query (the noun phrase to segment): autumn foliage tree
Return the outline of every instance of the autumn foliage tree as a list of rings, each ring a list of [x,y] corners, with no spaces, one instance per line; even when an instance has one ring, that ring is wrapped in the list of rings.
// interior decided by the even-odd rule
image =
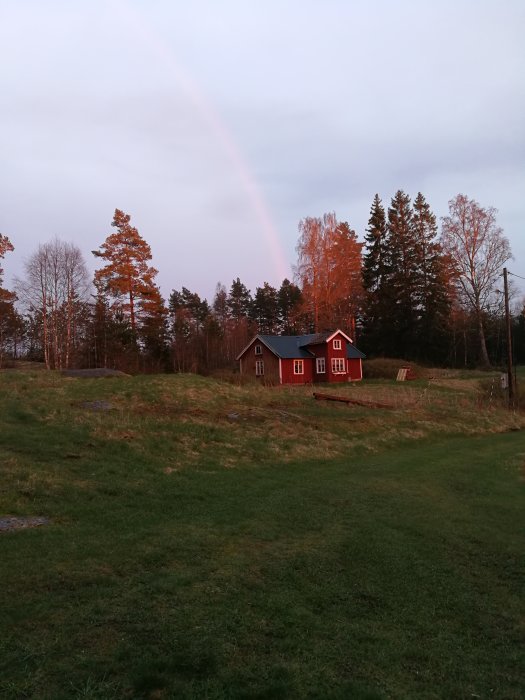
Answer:
[[[15,294],[3,288],[3,269],[0,265],[0,301],[4,304],[12,304],[16,298]],[[0,261],[3,259],[6,253],[14,251],[14,247],[7,236],[0,234]]]
[[[148,263],[152,258],[151,248],[130,223],[130,216],[117,208],[111,225],[116,229],[93,254],[107,263],[95,273],[94,281],[98,294],[98,307],[105,315],[107,328],[112,332],[105,335],[105,347],[113,349],[104,355],[112,365],[140,369],[160,369],[167,361],[168,338],[167,333],[167,310],[155,280],[158,271]]]
[[[340,326],[353,332],[355,316],[362,300],[361,255],[362,243],[358,242],[355,232],[344,222],[339,222],[334,212],[325,214],[322,218],[308,217],[299,222],[299,239],[297,247],[298,261],[296,268],[296,276],[301,289],[305,306],[311,317],[311,327],[315,332]]]
[[[152,259],[151,248],[140,235],[137,229],[129,224],[131,216],[116,208],[113,221],[111,225],[116,228],[116,232],[108,236],[100,249],[92,252],[96,257],[106,261],[106,265],[95,272],[95,284],[99,292],[113,300],[112,308],[121,310],[129,319],[132,333],[136,335],[138,328],[138,320],[145,305],[155,294],[155,285],[154,280],[158,271],[147,263]]]
[[[16,298],[15,294],[3,288],[3,269],[0,265],[0,302],[3,304],[12,304]],[[7,236],[0,234],[0,261],[3,259],[6,253],[14,251],[14,247]]]
[[[0,234],[0,259],[3,259],[6,253],[14,251],[14,247],[7,236]],[[3,270],[0,265],[0,285],[2,284],[3,274]]]
[[[9,339],[16,338],[17,332],[20,328],[20,317],[16,312],[14,306],[16,295],[8,290],[3,288],[3,270],[0,265],[0,366],[2,366],[2,362],[6,346]],[[14,247],[7,236],[0,234],[0,260],[2,260],[7,252],[12,252]]]

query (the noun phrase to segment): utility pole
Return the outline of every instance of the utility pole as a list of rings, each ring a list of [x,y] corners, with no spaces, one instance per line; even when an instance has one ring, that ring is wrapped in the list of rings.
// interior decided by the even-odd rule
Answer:
[[[508,273],[507,268],[503,268],[504,286],[505,311],[506,319],[507,345],[507,363],[508,385],[508,393],[509,409],[514,409],[514,404],[515,393],[514,390],[514,380],[512,364],[512,348],[511,325],[511,321],[509,307],[508,278]]]

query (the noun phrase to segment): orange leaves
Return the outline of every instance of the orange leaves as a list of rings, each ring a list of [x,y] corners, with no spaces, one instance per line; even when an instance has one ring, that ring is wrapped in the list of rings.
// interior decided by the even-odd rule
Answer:
[[[346,222],[338,222],[334,213],[329,213],[320,218],[306,218],[299,223],[300,238],[297,246],[298,260],[296,271],[307,307],[312,316],[315,331],[337,327],[351,327],[362,295],[361,266],[361,254],[362,244],[357,241],[357,236]]]
[[[115,305],[129,315],[132,330],[136,331],[136,313],[151,306],[152,300],[158,298],[163,303],[154,281],[158,271],[147,264],[152,257],[151,248],[141,236],[136,228],[130,225],[130,216],[116,208],[112,225],[118,230],[108,236],[98,251],[92,251],[95,256],[107,261],[106,265],[95,272],[95,285],[101,294],[112,297],[116,300]]]
[[[4,234],[0,234],[0,258],[3,258],[6,252],[10,252],[14,250],[14,246],[11,243],[8,237],[3,235]]]
[[[0,234],[0,259],[4,257],[6,253],[14,251],[14,247],[11,243],[8,237]],[[0,284],[1,282],[1,277],[3,273],[3,270],[0,266]]]

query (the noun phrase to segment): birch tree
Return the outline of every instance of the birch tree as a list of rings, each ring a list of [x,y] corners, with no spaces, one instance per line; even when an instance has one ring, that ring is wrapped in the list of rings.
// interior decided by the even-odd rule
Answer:
[[[314,332],[339,326],[353,332],[354,319],[362,298],[361,259],[362,244],[358,242],[355,233],[346,222],[339,222],[334,212],[324,214],[322,218],[307,217],[299,222],[299,239],[297,247],[298,261],[295,271],[297,280],[301,287],[305,305],[311,315]]]
[[[454,266],[460,295],[463,302],[473,313],[476,319],[479,345],[479,358],[482,365],[490,366],[485,335],[484,317],[490,307],[497,280],[501,277],[503,265],[512,257],[509,241],[503,234],[502,228],[498,226],[496,219],[497,210],[493,207],[483,208],[475,201],[462,194],[449,201],[449,215],[442,219],[441,244],[450,257]]]
[[[73,244],[56,239],[52,242],[40,245],[38,249],[25,263],[25,278],[17,281],[17,290],[20,299],[30,313],[39,319],[41,345],[44,360],[48,369],[62,369],[70,366],[73,352],[77,344],[79,328],[79,317],[84,314],[84,305],[87,299],[89,288],[89,278],[81,251]]]

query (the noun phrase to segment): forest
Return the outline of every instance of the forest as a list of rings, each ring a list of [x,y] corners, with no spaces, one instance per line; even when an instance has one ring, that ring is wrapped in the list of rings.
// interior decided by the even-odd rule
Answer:
[[[157,284],[151,248],[131,222],[131,216],[116,208],[111,225],[114,229],[93,253],[99,266],[91,280],[81,251],[74,244],[57,239],[40,245],[27,259],[23,276],[15,281],[13,290],[3,288],[3,271],[0,267],[0,366],[9,367],[17,358],[41,362],[49,369],[108,367],[129,372],[191,372],[205,374],[236,370],[236,356],[256,333],[292,335],[342,328],[369,357],[390,357],[432,365],[455,367],[488,367],[503,364],[506,350],[502,269],[512,257],[509,241],[497,223],[497,211],[460,194],[449,201],[449,213],[439,223],[422,193],[413,198],[398,189],[387,208],[376,193],[362,242],[348,222],[339,220],[333,211],[318,217],[306,217],[299,222],[293,280],[284,279],[278,289],[266,282],[251,292],[238,276],[228,288],[219,282],[211,302],[185,287],[173,290],[165,301]],[[525,317],[522,304],[513,299],[514,313],[512,319],[515,361],[525,362]],[[0,263],[16,244],[7,234],[0,234]]]

